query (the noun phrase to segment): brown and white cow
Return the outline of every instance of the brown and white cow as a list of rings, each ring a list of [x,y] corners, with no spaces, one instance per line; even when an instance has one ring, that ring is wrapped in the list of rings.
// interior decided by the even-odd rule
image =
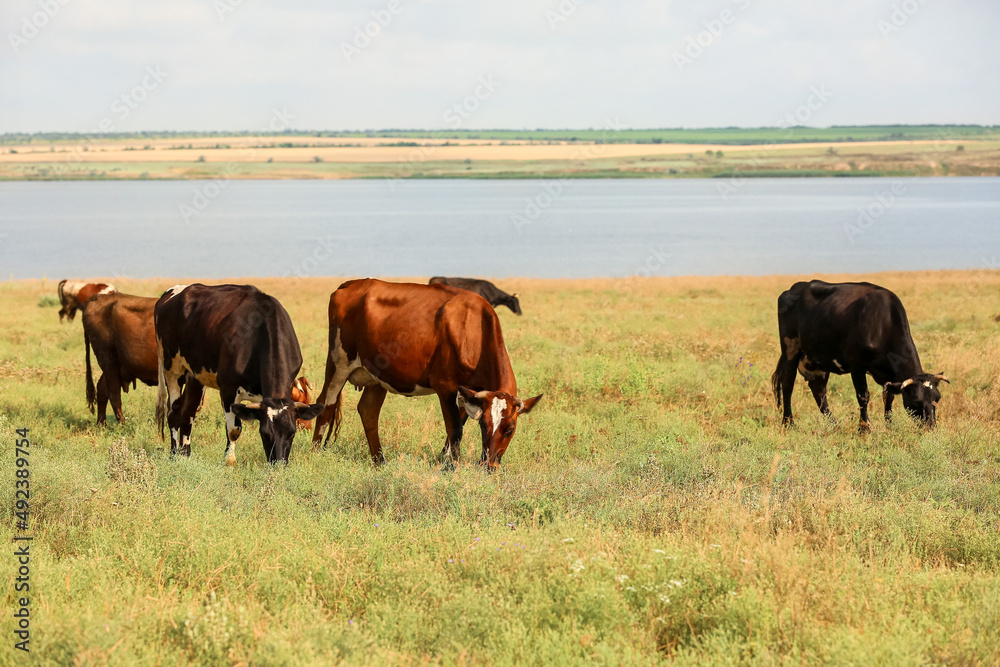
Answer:
[[[193,420],[206,386],[219,390],[226,421],[225,464],[236,465],[235,444],[241,433],[242,420],[256,420],[259,424],[261,439],[269,462],[287,462],[296,428],[296,418],[312,419],[322,411],[323,405],[296,402],[291,397],[291,390],[302,364],[300,347],[289,315],[276,299],[249,285],[193,286],[177,285],[161,295],[154,309],[159,369],[157,419],[162,438],[164,416],[171,432],[171,452],[190,456],[190,436]],[[245,399],[253,402],[243,406]]]
[[[100,294],[112,294],[118,292],[113,285],[102,283],[89,283],[78,281],[61,280],[57,287],[57,290],[61,305],[59,313],[61,323],[66,316],[73,322],[77,309],[85,309],[85,304],[93,297]]]
[[[157,353],[153,314],[156,299],[117,293],[93,296],[82,316],[86,354],[86,395],[89,408],[93,413],[96,400],[97,408],[97,424],[106,423],[106,409],[109,398],[115,415],[119,422],[125,421],[121,405],[121,391],[128,392],[130,383],[134,389],[137,380],[154,387],[158,381]],[[102,373],[95,388],[92,375],[90,356],[91,346]]]
[[[482,435],[481,463],[492,469],[500,462],[514,434],[518,417],[528,412],[542,399],[540,395],[522,401],[517,395],[516,381],[504,343],[498,316],[488,302],[476,293],[441,285],[398,284],[369,279],[345,282],[331,296],[329,306],[330,339],[324,386],[318,400],[328,405],[315,424],[313,446],[319,446],[326,428],[336,437],[342,422],[342,389],[348,381],[363,390],[358,409],[375,465],[385,462],[377,427],[380,411],[387,392],[409,396],[437,394],[443,414],[447,434],[442,457],[459,460],[463,427],[468,417],[479,422]]]

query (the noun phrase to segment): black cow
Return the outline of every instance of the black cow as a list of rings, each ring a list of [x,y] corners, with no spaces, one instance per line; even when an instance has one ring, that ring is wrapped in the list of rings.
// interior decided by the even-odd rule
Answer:
[[[171,452],[190,455],[190,434],[195,414],[206,386],[219,390],[226,419],[226,465],[235,465],[235,442],[241,434],[241,420],[258,420],[265,453],[269,462],[287,461],[296,429],[296,419],[312,419],[322,411],[323,405],[298,403],[289,397],[302,363],[300,347],[289,316],[277,300],[248,285],[193,286],[177,285],[161,295],[154,309],[159,375],[156,418],[163,438],[164,413],[171,432]],[[244,399],[254,402],[243,406]]]
[[[442,284],[474,292],[486,299],[494,309],[498,306],[503,305],[519,316],[522,315],[517,292],[512,295],[501,290],[489,281],[476,279],[449,277],[434,277],[430,279],[429,284]]]
[[[772,378],[772,386],[778,407],[783,407],[783,424],[793,423],[791,400],[797,371],[806,379],[821,412],[829,416],[826,388],[830,373],[851,374],[860,408],[860,430],[870,430],[867,409],[869,398],[866,376],[869,372],[884,389],[885,420],[891,420],[891,408],[894,396],[901,393],[904,408],[929,426],[934,426],[936,405],[940,398],[938,383],[947,380],[943,375],[924,373],[910,333],[907,317],[902,304],[896,295],[887,289],[868,283],[831,283],[816,280],[796,283],[778,298],[778,319],[781,355]]]

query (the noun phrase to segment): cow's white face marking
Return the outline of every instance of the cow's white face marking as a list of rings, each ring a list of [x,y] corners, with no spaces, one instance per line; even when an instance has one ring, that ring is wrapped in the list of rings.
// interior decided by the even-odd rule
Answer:
[[[267,415],[270,421],[274,421],[275,417],[281,414],[287,410],[287,406],[284,406],[278,409],[274,409],[269,407],[267,409]]]
[[[493,429],[492,434],[496,432],[502,420],[504,412],[507,408],[507,404],[506,400],[498,397],[495,397],[492,402],[491,409],[491,417],[493,424]]]
[[[190,285],[182,285],[178,284],[168,289],[166,293],[167,300],[171,299]]]
[[[927,381],[926,381],[922,384],[927,388],[932,388],[932,386],[931,382]]]
[[[102,295],[116,293],[116,288],[112,285],[108,285],[97,294]]]

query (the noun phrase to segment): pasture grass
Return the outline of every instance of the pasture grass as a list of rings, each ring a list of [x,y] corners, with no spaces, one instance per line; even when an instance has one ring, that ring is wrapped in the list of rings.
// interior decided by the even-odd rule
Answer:
[[[194,427],[191,458],[171,459],[153,426],[155,389],[140,386],[123,398],[127,423],[96,427],[84,399],[84,354],[80,321],[62,325],[46,296],[55,293],[55,282],[24,281],[0,285],[0,432],[7,453],[0,461],[7,512],[0,533],[8,542],[14,533],[14,429],[31,428],[31,657],[36,664],[579,664],[996,664],[1000,659],[1000,398],[999,273],[984,271],[868,275],[903,299],[925,368],[948,374],[936,430],[927,433],[902,415],[887,426],[876,409],[872,434],[860,436],[850,380],[830,381],[834,424],[821,418],[801,379],[794,397],[798,427],[783,431],[768,383],[778,354],[775,304],[792,277],[499,281],[521,295],[524,317],[499,311],[522,396],[546,393],[537,409],[523,418],[499,473],[488,475],[477,467],[478,429],[466,427],[464,463],[449,471],[436,460],[445,436],[436,399],[388,398],[380,425],[388,463],[378,471],[371,466],[350,387],[340,441],[312,452],[309,431],[298,434],[288,467],[267,466],[255,428],[244,428],[235,469],[223,468],[223,420],[216,392],[210,392]],[[328,296],[340,279],[250,279],[283,302],[297,327],[309,379],[321,386]],[[179,280],[117,281],[121,291],[153,296]],[[15,604],[13,557],[5,557],[4,617]],[[24,664],[7,631],[0,664]]]

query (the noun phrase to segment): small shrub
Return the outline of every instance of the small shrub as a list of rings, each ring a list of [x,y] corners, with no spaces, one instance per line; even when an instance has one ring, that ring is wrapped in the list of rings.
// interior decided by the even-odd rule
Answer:
[[[58,298],[49,294],[39,296],[38,307],[43,308],[59,306],[60,302]]]
[[[157,478],[157,468],[154,461],[148,458],[144,449],[140,448],[133,451],[129,448],[125,438],[121,438],[110,444],[108,451],[108,459],[105,470],[110,480],[118,484],[133,485],[148,490],[152,489],[156,486]]]
[[[199,156],[197,159],[198,162],[205,162],[205,156],[203,155],[199,155]]]
[[[323,162],[323,158],[319,156],[314,156],[313,158],[313,162],[318,163],[319,163]]]

